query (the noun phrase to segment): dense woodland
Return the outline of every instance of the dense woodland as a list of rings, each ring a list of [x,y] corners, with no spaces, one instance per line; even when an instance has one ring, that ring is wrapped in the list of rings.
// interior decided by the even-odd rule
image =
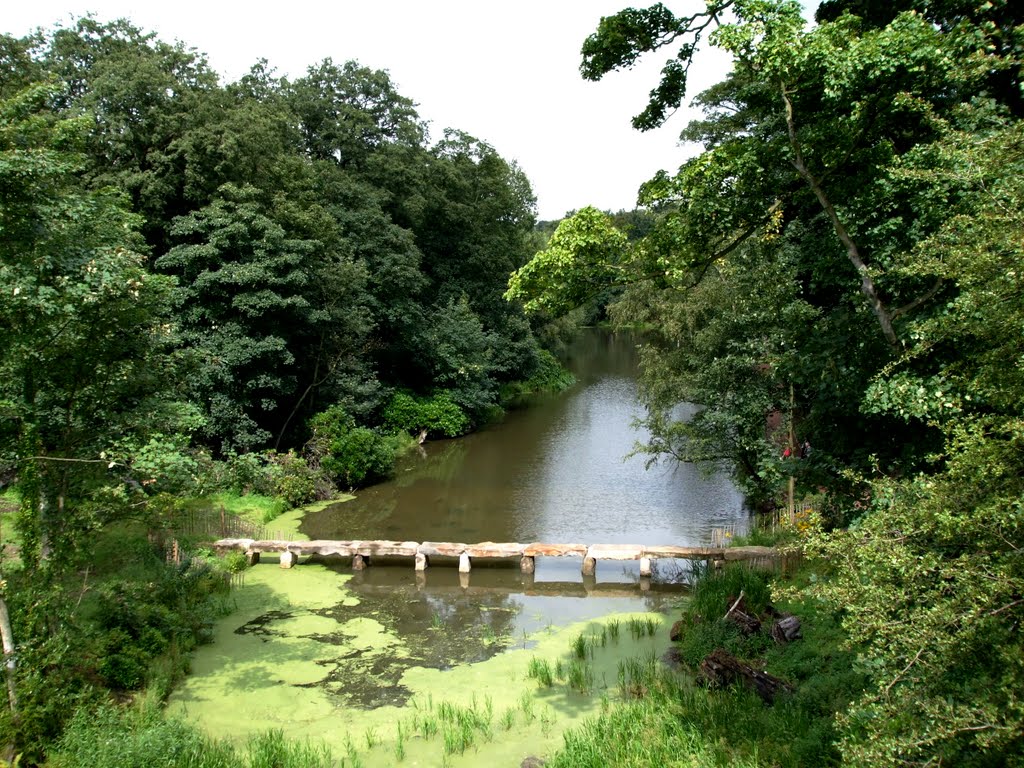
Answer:
[[[32,602],[80,565],[75,557],[92,547],[91,532],[128,518],[156,524],[177,497],[217,490],[258,491],[298,504],[386,477],[397,453],[422,438],[461,435],[494,418],[517,392],[565,383],[564,371],[539,345],[521,308],[502,299],[509,274],[536,250],[535,201],[526,175],[484,142],[452,128],[432,138],[410,99],[398,93],[385,72],[325,59],[294,80],[278,77],[264,60],[236,83],[223,84],[196,50],[162,41],[124,21],[102,24],[89,17],[67,26],[0,41],[0,482],[16,486],[3,522],[19,553],[3,563],[19,649],[18,675],[38,675],[63,664],[42,646],[77,624],[58,598],[44,607]],[[102,634],[77,646],[81,663],[65,666],[46,692],[22,678],[16,743],[34,760],[42,744],[58,735],[79,692],[94,684],[135,687],[138,675],[97,668],[117,638]],[[158,653],[169,644],[164,637],[150,643]]]
[[[533,331],[584,318],[644,328],[643,383],[652,461],[729,462],[754,506],[778,516],[808,565],[797,580],[777,587],[832,629],[799,669],[831,692],[800,693],[771,726],[785,745],[788,710],[812,717],[819,742],[805,754],[730,753],[695,764],[1018,765],[1024,760],[1024,562],[1024,89],[1024,12],[1009,0],[825,0],[811,25],[789,0],[710,0],[698,7],[628,9],[605,19],[583,45],[582,75],[595,80],[644,56],[669,56],[635,128],[655,129],[690,98],[704,112],[682,134],[702,150],[675,172],[662,172],[640,189],[640,211],[613,217],[588,207],[536,230],[527,178],[483,142],[453,130],[434,140],[384,73],[325,60],[292,82],[261,61],[240,82],[222,86],[197,52],[159,41],[126,23],[77,25],[23,38],[0,37],[0,412],[0,473],[17,487],[17,563],[4,561],[0,592],[14,619],[20,654],[0,723],[27,762],[41,762],[78,711],[95,705],[98,691],[171,686],[190,645],[203,639],[214,581],[198,566],[160,577],[155,591],[119,582],[87,595],[88,623],[77,613],[76,548],[85,535],[117,520],[158,520],[175,498],[220,482],[302,501],[379,478],[412,434],[458,435],[484,423],[515,390],[558,382],[558,368]],[[613,711],[598,726],[607,744],[588,761],[567,751],[556,765],[663,765],[612,750],[644,744]],[[697,95],[686,92],[687,74],[707,44],[729,51],[734,65],[724,81]],[[673,692],[639,717],[671,745],[682,695]],[[681,401],[703,406],[692,420],[675,418]],[[144,669],[168,655],[177,661],[155,677]],[[789,514],[788,489],[813,510]],[[684,644],[719,631],[706,622]],[[701,699],[691,711],[711,712],[719,699]]]
[[[612,316],[651,329],[643,360],[653,460],[729,461],[756,504],[779,505],[791,476],[798,494],[824,497],[804,546],[819,571],[806,591],[841,612],[847,647],[854,649],[869,680],[865,693],[838,714],[842,758],[857,765],[1007,765],[1024,760],[1024,671],[1021,667],[1024,608],[1024,186],[1024,7],[1007,0],[899,0],[885,3],[827,0],[817,10],[817,25],[805,23],[798,3],[778,0],[713,0],[700,9],[673,3],[608,16],[583,46],[582,75],[593,80],[659,51],[669,56],[647,106],[633,121],[639,131],[658,127],[687,98],[704,112],[682,134],[703,150],[674,173],[662,173],[642,187],[639,201],[658,215],[654,230],[631,244],[607,216],[587,208],[560,224],[547,247],[513,277],[508,294],[539,314],[558,314],[615,285],[622,292]],[[708,43],[731,53],[734,66],[726,79],[695,97],[685,89],[695,52]],[[688,423],[673,418],[679,401],[700,402],[704,409]]]
[[[4,285],[9,287],[2,304],[4,472],[24,475],[32,455],[40,510],[83,499],[108,480],[105,465],[93,479],[66,462],[106,459],[129,485],[169,483],[190,473],[197,445],[215,459],[258,451],[302,451],[314,433],[312,417],[336,444],[355,429],[362,432],[333,451],[339,487],[350,487],[382,474],[371,459],[366,469],[340,454],[373,454],[376,437],[406,430],[458,435],[485,421],[502,402],[502,387],[550,367],[520,309],[500,298],[509,274],[533,252],[534,199],[525,175],[485,143],[453,129],[430,141],[411,101],[397,93],[385,72],[323,60],[294,82],[276,77],[264,61],[238,82],[223,86],[197,52],[158,40],[122,21],[103,26],[86,17],[71,27],[2,42]],[[41,514],[36,526],[39,537],[71,536],[74,516]]]

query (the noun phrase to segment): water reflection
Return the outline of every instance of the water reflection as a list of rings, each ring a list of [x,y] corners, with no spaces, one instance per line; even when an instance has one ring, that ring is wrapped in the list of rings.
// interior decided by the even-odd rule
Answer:
[[[623,543],[698,545],[709,543],[714,527],[742,528],[748,520],[742,497],[725,472],[707,473],[692,465],[657,466],[645,471],[643,457],[626,458],[636,442],[648,436],[634,424],[642,412],[637,402],[636,343],[632,336],[593,332],[584,335],[572,349],[568,362],[580,381],[568,394],[538,400],[531,407],[510,413],[500,425],[458,440],[430,442],[422,453],[406,457],[394,480],[360,492],[356,500],[308,516],[302,529],[313,538],[395,538],[421,540]]]

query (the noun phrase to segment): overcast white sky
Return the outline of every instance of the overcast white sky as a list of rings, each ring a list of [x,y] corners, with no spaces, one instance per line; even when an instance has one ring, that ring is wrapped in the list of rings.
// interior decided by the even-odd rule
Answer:
[[[400,93],[416,101],[420,115],[430,123],[432,139],[440,138],[445,127],[456,127],[493,145],[505,158],[517,160],[533,184],[540,219],[559,218],[568,210],[590,205],[612,210],[634,208],[638,186],[661,168],[673,170],[694,150],[678,146],[678,135],[688,118],[682,111],[660,129],[644,134],[632,130],[629,119],[642,109],[666,56],[656,56],[629,72],[610,75],[597,84],[584,81],[578,72],[580,46],[602,15],[610,15],[631,4],[628,0],[520,0],[515,3],[493,3],[480,0],[361,0],[266,2],[87,0],[28,0],[5,3],[1,31],[18,35],[93,11],[103,22],[123,16],[168,42],[178,40],[207,54],[209,62],[227,82],[235,80],[263,57],[283,75],[302,76],[307,66],[329,56],[339,63],[352,58],[369,67],[388,70]],[[702,56],[692,77],[690,97],[726,75],[729,61],[716,50]]]

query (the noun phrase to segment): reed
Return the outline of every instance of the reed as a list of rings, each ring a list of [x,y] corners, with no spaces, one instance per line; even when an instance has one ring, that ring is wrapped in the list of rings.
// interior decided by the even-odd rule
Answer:
[[[554,682],[550,663],[545,659],[540,659],[534,656],[529,663],[527,673],[528,678],[537,680],[541,686],[551,688]]]

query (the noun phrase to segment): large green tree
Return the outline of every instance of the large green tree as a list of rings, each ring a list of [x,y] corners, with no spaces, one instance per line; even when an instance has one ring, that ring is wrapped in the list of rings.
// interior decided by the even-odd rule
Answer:
[[[81,532],[110,514],[112,507],[95,496],[100,489],[118,486],[130,477],[129,469],[111,458],[134,435],[135,445],[185,426],[173,388],[173,359],[168,352],[175,329],[169,317],[172,281],[146,272],[138,233],[139,219],[127,211],[122,197],[114,190],[89,191],[82,180],[87,121],[58,119],[51,108],[62,92],[46,85],[32,87],[0,104],[0,283],[0,394],[4,461],[16,467],[24,505],[19,520],[23,560],[31,566],[75,545]]]
[[[844,615],[844,627],[871,680],[870,690],[841,717],[843,755],[853,765],[1003,765],[1018,762],[1024,735],[1019,629],[1024,603],[1020,554],[1023,450],[1021,438],[1021,196],[1020,61],[1024,16],[1009,2],[827,2],[815,28],[804,25],[795,2],[710,2],[692,16],[677,16],[661,4],[608,17],[584,46],[584,76],[596,78],[664,45],[680,44],[636,126],[657,127],[684,99],[686,76],[698,44],[708,41],[732,53],[735,66],[727,79],[698,97],[706,117],[689,125],[683,137],[701,142],[706,150],[673,174],[663,173],[644,186],[640,198],[663,214],[657,229],[627,255],[627,291],[618,313],[656,325],[647,356],[646,391],[654,410],[655,450],[687,458],[761,456],[751,470],[770,482],[793,470],[833,489],[854,478],[857,518],[849,529],[812,537],[815,567],[829,576],[815,590]],[[811,460],[794,467],[770,460],[781,445],[761,437],[774,411],[815,442]],[[690,397],[707,407],[687,425],[670,418],[673,404]],[[532,277],[539,300],[559,298],[558,285]],[[607,267],[578,258],[573,266],[592,276]]]

